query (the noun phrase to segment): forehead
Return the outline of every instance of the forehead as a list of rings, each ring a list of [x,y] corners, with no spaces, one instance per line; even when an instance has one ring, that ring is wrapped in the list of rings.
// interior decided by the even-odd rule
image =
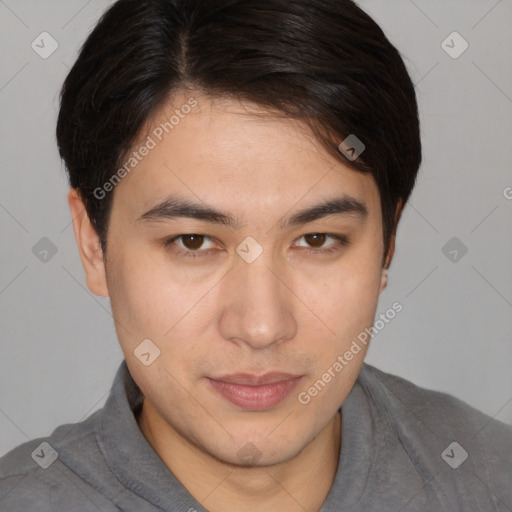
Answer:
[[[378,191],[373,177],[354,170],[329,154],[304,123],[264,109],[256,105],[222,97],[213,98],[202,94],[179,91],[157,111],[141,134],[133,149],[138,154],[136,165],[116,187],[115,202],[127,203],[139,209],[147,209],[170,194],[182,196],[216,205],[229,211],[270,211],[288,209],[299,202],[303,204],[338,193],[349,195],[367,204],[371,211],[379,202]]]

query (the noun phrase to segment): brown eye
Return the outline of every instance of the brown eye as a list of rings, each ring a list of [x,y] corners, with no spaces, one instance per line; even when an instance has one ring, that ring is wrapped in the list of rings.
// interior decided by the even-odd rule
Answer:
[[[179,235],[162,240],[162,244],[166,250],[171,252],[179,256],[195,258],[201,256],[211,256],[213,251],[215,248],[215,244],[211,237],[206,235],[192,234],[188,233]]]
[[[312,247],[317,247],[315,248],[322,247],[325,243],[327,238],[327,234],[307,234],[309,235],[304,235],[304,238],[307,243]]]
[[[204,242],[204,240],[205,236],[203,235],[190,234],[188,235],[183,235],[181,236],[183,245],[186,248],[190,250],[195,250],[200,249]]]

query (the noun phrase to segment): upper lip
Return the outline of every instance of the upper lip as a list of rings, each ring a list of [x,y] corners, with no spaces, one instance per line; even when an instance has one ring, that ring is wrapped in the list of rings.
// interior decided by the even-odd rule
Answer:
[[[270,372],[262,375],[258,375],[243,373],[234,374],[213,378],[211,379],[221,382],[243,385],[249,385],[254,386],[263,385],[267,385],[300,378],[303,375],[297,375],[279,372]]]

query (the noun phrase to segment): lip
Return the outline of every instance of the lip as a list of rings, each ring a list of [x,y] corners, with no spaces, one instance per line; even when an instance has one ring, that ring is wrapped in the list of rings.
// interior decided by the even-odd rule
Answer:
[[[206,378],[212,388],[224,398],[233,404],[245,410],[252,411],[264,411],[275,407],[287,398],[302,378],[304,376],[282,373],[268,373],[261,376],[246,374],[237,374],[225,376],[217,378]]]

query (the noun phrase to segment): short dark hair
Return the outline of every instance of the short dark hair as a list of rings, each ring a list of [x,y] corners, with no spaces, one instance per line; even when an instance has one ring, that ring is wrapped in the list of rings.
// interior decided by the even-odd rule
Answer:
[[[63,84],[57,127],[58,146],[69,175],[70,186],[77,189],[105,250],[109,214],[113,195],[98,200],[93,191],[106,182],[121,165],[145,125],[171,95],[182,87],[200,91],[212,96],[226,96],[249,101],[307,123],[316,137],[331,154],[358,171],[372,174],[378,187],[382,206],[384,255],[388,252],[390,238],[396,228],[395,212],[400,199],[405,205],[414,186],[421,159],[420,131],[415,91],[401,56],[376,23],[351,0],[118,0],[107,10],[83,45],[78,58]],[[337,147],[349,134],[355,134],[366,146],[364,153],[353,162]]]

